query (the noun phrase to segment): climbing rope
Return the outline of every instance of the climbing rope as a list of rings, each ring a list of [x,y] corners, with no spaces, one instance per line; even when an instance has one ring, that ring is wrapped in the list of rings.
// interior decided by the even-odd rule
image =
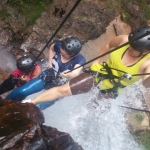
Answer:
[[[73,7],[72,8],[66,16],[62,22],[53,34],[47,43],[39,54],[36,58],[34,62],[33,61],[33,65],[38,59],[45,49],[47,47],[54,37],[58,32],[64,24],[66,21],[70,16],[75,9],[77,7],[81,0],[77,0]]]
[[[144,110],[135,108],[124,106],[118,105],[118,106],[123,108],[135,110],[145,112],[150,113],[150,111],[148,110]]]
[[[136,76],[137,76],[150,75],[150,73],[143,73],[141,74],[134,74],[129,76],[133,76],[131,77]],[[118,69],[109,67],[110,69],[114,70],[127,74],[126,72]]]
[[[96,57],[89,61],[71,70],[65,73],[73,72],[72,71],[77,69],[90,63],[93,62],[93,61],[98,59],[106,55],[111,53],[112,52],[117,50],[127,45],[140,39],[150,34],[150,32],[146,32],[146,33],[138,37],[133,40],[132,40],[129,42],[127,42],[111,50],[110,51],[103,54],[97,57]],[[48,45],[52,40],[54,37],[58,32],[64,24],[66,21],[70,16],[75,9],[77,7],[81,0],[77,0],[73,7],[72,8],[66,16],[62,22],[51,37],[47,43],[39,54],[36,58],[34,62],[33,63],[34,65],[35,63],[43,52]],[[135,74],[131,76],[148,75],[150,74],[150,73],[146,73],[144,74]],[[122,70],[117,70],[120,71]],[[112,69],[114,69],[113,67]]]
[[[72,71],[77,69],[90,63],[93,62],[93,61],[98,59],[102,57],[115,51],[118,50],[123,47],[129,44],[131,44],[131,43],[136,41],[150,34],[150,31],[149,31],[144,34],[138,37],[133,40],[132,40],[129,42],[127,42],[109,51],[97,57],[96,57],[89,61],[75,68],[74,69],[67,72],[66,73],[72,72]]]

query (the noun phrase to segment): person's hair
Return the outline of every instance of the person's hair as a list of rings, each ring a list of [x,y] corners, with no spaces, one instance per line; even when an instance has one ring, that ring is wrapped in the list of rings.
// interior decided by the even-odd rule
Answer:
[[[81,41],[77,38],[75,37],[69,37],[71,38],[67,38],[63,40],[62,40],[61,44],[61,48],[66,51],[69,55],[74,56],[76,55],[81,51],[82,45]]]

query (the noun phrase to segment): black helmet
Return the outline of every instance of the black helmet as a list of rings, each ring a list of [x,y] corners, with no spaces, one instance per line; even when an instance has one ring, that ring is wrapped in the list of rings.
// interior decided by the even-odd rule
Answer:
[[[61,43],[62,43],[61,48],[65,50],[69,55],[77,55],[81,50],[82,46],[81,42],[78,38],[74,37],[72,37],[64,39]]]
[[[136,50],[140,52],[144,52],[142,51],[146,50],[150,51],[150,34],[147,34],[149,35],[142,37],[144,38],[137,39],[139,40],[133,41],[133,40],[144,34],[148,32],[150,32],[150,26],[145,26],[147,27],[142,27],[135,30],[130,33],[128,38],[131,46]]]
[[[35,59],[33,57],[29,56],[24,56],[20,58],[17,60],[17,68],[23,72],[27,73],[31,71],[35,66],[35,64],[33,64]]]

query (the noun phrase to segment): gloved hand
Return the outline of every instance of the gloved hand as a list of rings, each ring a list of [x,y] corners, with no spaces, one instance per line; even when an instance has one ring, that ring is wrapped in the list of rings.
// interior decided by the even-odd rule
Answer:
[[[12,82],[16,84],[17,86],[18,87],[19,87],[25,84],[26,83],[28,82],[26,80],[22,80],[21,76],[19,74],[17,78],[16,78],[12,75],[11,74],[12,80]]]

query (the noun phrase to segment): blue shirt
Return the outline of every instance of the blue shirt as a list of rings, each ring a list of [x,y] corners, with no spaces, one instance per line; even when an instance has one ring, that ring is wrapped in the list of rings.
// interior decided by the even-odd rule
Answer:
[[[85,63],[86,61],[85,57],[81,54],[78,54],[69,61],[65,63],[64,64],[61,60],[61,54],[60,49],[61,43],[56,43],[54,46],[54,50],[56,54],[54,56],[52,59],[52,66],[55,71],[59,73],[57,74],[59,74],[64,71],[67,70],[73,70],[73,69],[77,63],[78,64],[81,65]]]

